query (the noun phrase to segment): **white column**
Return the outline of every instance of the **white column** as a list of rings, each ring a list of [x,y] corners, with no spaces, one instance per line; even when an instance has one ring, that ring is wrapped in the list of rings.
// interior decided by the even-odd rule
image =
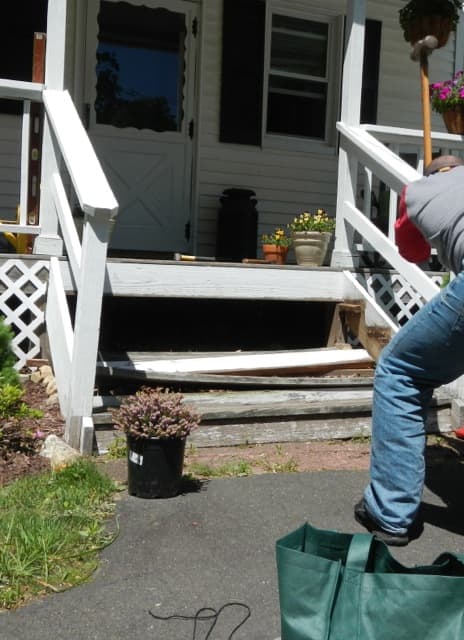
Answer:
[[[50,188],[53,174],[59,170],[59,156],[54,146],[53,136],[46,117],[45,117],[42,149],[41,172],[41,187],[39,221],[42,230],[35,240],[33,253],[58,256],[63,254],[63,244],[58,232],[58,220],[55,212]],[[64,86],[67,21],[67,0],[48,0],[46,57],[45,70],[45,88],[63,90]]]
[[[359,125],[360,118],[365,22],[366,0],[347,0],[346,46],[343,69],[342,100],[341,105],[341,121],[352,126]],[[353,241],[353,231],[350,226],[345,224],[343,217],[343,209],[345,201],[355,205],[358,164],[356,159],[350,158],[341,147],[339,153],[336,216],[336,239],[331,264],[337,266],[348,268],[355,266],[358,262],[358,256],[354,254]],[[368,198],[370,194],[364,194]]]

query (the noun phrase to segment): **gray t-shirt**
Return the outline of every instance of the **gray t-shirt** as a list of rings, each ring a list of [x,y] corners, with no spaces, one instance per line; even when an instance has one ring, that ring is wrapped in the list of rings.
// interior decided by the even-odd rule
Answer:
[[[405,199],[409,219],[422,233],[431,246],[437,250],[438,258],[443,265],[455,273],[459,272],[463,269],[464,249],[464,166],[458,166],[446,172],[437,173],[407,185]]]

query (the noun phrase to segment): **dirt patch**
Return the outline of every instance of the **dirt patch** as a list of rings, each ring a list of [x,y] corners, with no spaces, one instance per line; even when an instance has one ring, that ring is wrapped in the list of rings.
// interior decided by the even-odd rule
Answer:
[[[192,466],[204,465],[219,468],[244,462],[250,465],[252,473],[263,473],[289,471],[299,471],[303,472],[337,470],[368,470],[370,462],[370,439],[359,439],[252,445],[221,448],[202,448],[186,451],[186,469]],[[451,433],[443,436],[428,436],[426,451],[426,461],[428,466],[443,463],[452,459],[459,462],[464,462],[464,441],[458,439]]]
[[[261,444],[231,447],[205,448],[199,448],[186,451],[186,467],[203,465],[215,467],[225,467],[229,465],[238,465],[242,462],[249,464],[254,473],[260,473],[284,471],[314,471],[339,469],[344,470],[367,469],[369,465],[369,457],[370,445],[368,440],[360,441],[316,441],[293,443],[283,443]]]

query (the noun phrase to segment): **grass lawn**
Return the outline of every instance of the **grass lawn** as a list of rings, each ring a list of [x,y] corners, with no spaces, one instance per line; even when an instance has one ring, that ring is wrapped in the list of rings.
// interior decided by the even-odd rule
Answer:
[[[31,598],[53,591],[60,591],[86,581],[97,567],[99,551],[114,540],[115,534],[108,530],[107,522],[114,509],[114,497],[117,487],[112,480],[98,471],[93,461],[83,458],[60,471],[48,471],[41,474],[23,478],[0,489],[0,608],[7,609],[15,607]]]

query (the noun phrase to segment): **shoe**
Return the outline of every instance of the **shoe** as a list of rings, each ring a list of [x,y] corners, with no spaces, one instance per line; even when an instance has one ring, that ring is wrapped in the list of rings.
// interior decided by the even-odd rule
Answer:
[[[370,532],[379,540],[390,546],[406,546],[410,540],[408,534],[388,532],[378,525],[368,512],[365,505],[364,499],[363,499],[357,503],[354,508],[354,516],[355,520]]]

